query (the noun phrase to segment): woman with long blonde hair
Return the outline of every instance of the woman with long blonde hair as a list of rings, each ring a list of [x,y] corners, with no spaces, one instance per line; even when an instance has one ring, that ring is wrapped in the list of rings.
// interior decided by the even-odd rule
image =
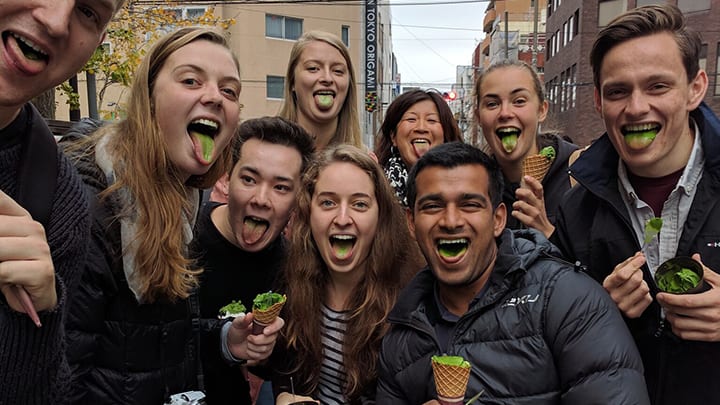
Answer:
[[[72,403],[162,403],[173,393],[200,388],[196,344],[190,318],[196,317],[187,300],[196,284],[199,269],[194,269],[186,253],[199,203],[199,190],[213,184],[221,174],[227,172],[231,157],[230,144],[238,126],[240,107],[238,99],[241,88],[239,64],[223,34],[215,29],[194,27],[180,29],[165,36],[150,49],[135,75],[128,103],[128,119],[99,128],[91,135],[69,142],[67,148],[92,196],[93,235],[89,261],[79,289],[72,298],[69,323],[70,337],[68,355],[74,375]],[[246,360],[263,358],[259,353],[249,355],[248,342],[240,352],[231,350],[232,355],[246,355]]]
[[[309,31],[301,36],[292,48],[287,68],[283,104],[278,115],[291,121],[299,123],[302,127],[315,137],[317,151],[328,146],[344,143],[362,147],[362,138],[359,120],[357,101],[357,84],[354,69],[348,49],[339,37],[331,33],[320,31]]]
[[[385,320],[402,286],[414,273],[409,256],[416,251],[410,249],[411,241],[404,214],[380,167],[364,150],[348,145],[341,145],[324,150],[305,175],[299,198],[296,220],[292,230],[291,249],[285,273],[287,300],[284,315],[287,325],[273,357],[276,374],[273,384],[278,404],[286,404],[300,397],[311,398],[324,404],[357,403],[374,398],[377,360],[381,340],[387,329]]]

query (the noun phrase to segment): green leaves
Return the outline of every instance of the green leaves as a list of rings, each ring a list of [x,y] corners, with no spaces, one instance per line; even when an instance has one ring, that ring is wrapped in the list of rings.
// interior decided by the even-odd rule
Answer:
[[[258,294],[253,301],[253,309],[262,311],[266,310],[276,303],[283,302],[286,298],[282,295],[277,293],[270,292]]]
[[[655,217],[646,222],[645,226],[644,237],[644,245],[648,244],[652,239],[658,235],[661,229],[663,224],[663,219]]]
[[[700,281],[700,276],[690,269],[686,268],[680,268],[679,266],[670,270],[659,277],[657,281],[660,289],[666,292],[678,294],[679,293],[683,293],[697,286]]]

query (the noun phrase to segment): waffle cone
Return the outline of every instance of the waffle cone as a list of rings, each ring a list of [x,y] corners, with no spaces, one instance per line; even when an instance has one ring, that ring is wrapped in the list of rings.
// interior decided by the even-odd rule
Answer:
[[[532,177],[541,182],[552,164],[552,160],[547,158],[546,156],[541,155],[537,155],[527,156],[523,162],[523,176],[528,175]]]
[[[460,398],[464,398],[471,369],[470,367],[453,366],[432,362],[432,367],[438,396],[446,400]]]
[[[254,308],[252,311],[255,321],[259,323],[264,325],[268,325],[272,323],[278,316],[286,301],[282,301],[274,304],[266,310],[262,311]]]

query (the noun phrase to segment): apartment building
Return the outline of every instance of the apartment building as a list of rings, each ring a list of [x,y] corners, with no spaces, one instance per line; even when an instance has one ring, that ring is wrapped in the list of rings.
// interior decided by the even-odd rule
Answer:
[[[224,19],[234,19],[236,23],[229,27],[230,43],[239,58],[241,67],[242,89],[240,101],[243,105],[242,118],[246,119],[277,114],[282,103],[286,69],[291,49],[296,41],[305,31],[318,30],[330,32],[340,37],[350,50],[357,81],[358,102],[365,143],[372,146],[372,140],[382,121],[384,110],[393,98],[397,68],[392,52],[390,6],[377,4],[375,0],[351,3],[331,0],[323,3],[295,5],[287,3],[248,3],[229,0],[214,4],[214,14]],[[102,112],[119,112],[110,116],[121,116],[123,99],[128,90],[117,86],[107,92],[99,109]],[[204,14],[206,8],[212,6],[207,2],[183,2],[176,6],[178,16],[185,17]],[[368,76],[376,85],[377,98],[373,100],[374,111],[366,109],[366,86]],[[85,74],[78,76],[81,99],[81,116],[88,116]],[[366,45],[366,35],[371,29],[375,44],[371,53]],[[57,119],[67,120],[69,116],[66,107],[58,109]],[[376,9],[374,16],[366,17],[367,9]],[[376,20],[369,23],[366,31],[366,18]],[[59,98],[59,105],[63,105],[63,100]]]
[[[720,76],[717,71],[720,64],[720,0],[550,0],[547,5],[547,39],[545,69],[545,82],[554,123],[579,145],[586,145],[604,132],[604,126],[594,106],[593,96],[594,90],[589,55],[597,32],[613,18],[626,10],[648,4],[667,3],[677,5],[686,16],[691,27],[701,33],[703,40],[703,45],[700,64],[707,72],[709,77],[709,87],[705,100],[716,112],[720,112]]]

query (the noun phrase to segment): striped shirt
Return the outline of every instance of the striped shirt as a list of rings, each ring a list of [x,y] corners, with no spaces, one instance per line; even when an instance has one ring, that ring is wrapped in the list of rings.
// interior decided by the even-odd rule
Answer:
[[[322,310],[322,336],[323,356],[318,387],[318,398],[323,405],[330,405],[347,403],[347,399],[343,393],[346,375],[343,365],[343,342],[347,324],[347,311],[337,312],[323,305]]]

